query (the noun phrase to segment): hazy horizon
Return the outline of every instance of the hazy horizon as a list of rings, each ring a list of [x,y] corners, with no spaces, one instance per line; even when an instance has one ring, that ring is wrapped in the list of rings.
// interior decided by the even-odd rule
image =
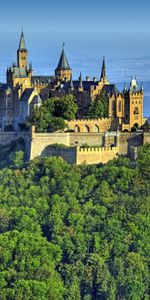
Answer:
[[[29,53],[29,61],[32,61],[36,74],[53,75],[58,62],[63,42],[65,42],[65,50],[70,64],[73,70],[73,77],[77,79],[81,70],[84,79],[87,74],[91,77],[95,76],[99,77],[101,68],[102,57],[106,56],[107,74],[109,81],[120,85],[126,80],[128,84],[130,78],[136,76],[140,84],[143,80],[145,84],[145,114],[150,115],[150,109],[149,105],[150,97],[150,20],[149,16],[150,4],[148,0],[131,2],[128,0],[124,3],[118,0],[108,1],[106,2],[98,0],[91,2],[85,0],[72,2],[68,0],[63,1],[52,2],[45,0],[41,2],[26,0],[23,6],[16,0],[12,2],[7,0],[1,4],[1,18],[0,37],[1,41],[0,54],[0,81],[5,81],[6,68],[11,65],[12,61],[16,61],[16,52],[18,47],[21,30],[23,26],[27,46]]]

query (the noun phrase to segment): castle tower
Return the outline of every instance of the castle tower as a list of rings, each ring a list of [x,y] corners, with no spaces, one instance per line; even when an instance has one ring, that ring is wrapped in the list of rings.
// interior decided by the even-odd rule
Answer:
[[[64,45],[63,43],[63,47],[59,62],[57,68],[55,70],[55,74],[58,79],[62,81],[70,81],[72,75],[72,71],[70,67],[66,56],[64,50]]]
[[[139,127],[140,128],[143,124],[143,107],[144,91],[143,84],[142,84],[140,89],[139,90],[137,82],[136,77],[135,79],[131,79],[130,86],[128,91],[124,93],[125,105],[125,120],[129,125],[130,129],[135,126]]]
[[[19,47],[17,53],[17,66],[20,68],[26,68],[28,64],[27,61],[28,52],[26,48],[24,34],[22,30],[19,44]]]
[[[24,34],[22,30],[19,45],[19,47],[17,51],[17,64],[15,63],[11,64],[13,65],[7,69],[7,75],[6,73],[7,79],[7,84],[12,88],[18,87],[20,92],[18,93],[20,93],[19,98],[24,89],[26,88],[30,88],[32,84],[31,85],[32,70],[32,66],[31,62],[28,68],[28,64],[27,59],[28,54],[27,47],[26,49]]]

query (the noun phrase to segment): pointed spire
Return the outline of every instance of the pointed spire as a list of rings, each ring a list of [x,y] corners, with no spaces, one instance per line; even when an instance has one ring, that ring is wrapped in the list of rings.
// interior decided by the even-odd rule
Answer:
[[[124,85],[123,92],[126,93],[127,91],[127,87],[125,82]]]
[[[103,80],[101,79],[106,79],[106,68],[105,61],[105,57],[103,57],[103,60],[101,74],[101,78],[99,79]]]
[[[142,81],[141,88],[141,92],[144,92],[144,88],[143,83]]]
[[[32,62],[30,62],[29,65],[29,71],[32,71],[33,70],[32,66]]]
[[[68,62],[67,58],[65,54],[64,48],[65,44],[63,42],[63,46],[62,51],[58,65],[56,69],[57,70],[71,70],[71,69]]]
[[[72,77],[72,76],[71,74],[70,83],[70,89],[73,90],[74,88]]]
[[[79,82],[79,89],[83,89],[82,76],[81,72],[80,71]]]
[[[22,30],[19,44],[19,49],[17,50],[27,50],[26,47],[24,35],[23,28]]]

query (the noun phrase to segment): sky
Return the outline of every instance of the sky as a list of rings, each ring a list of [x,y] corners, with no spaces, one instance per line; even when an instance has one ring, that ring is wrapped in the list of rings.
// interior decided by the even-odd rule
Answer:
[[[35,74],[53,75],[62,49],[62,44],[65,43],[65,49],[70,64],[73,70],[73,75],[76,79],[81,70],[84,78],[86,75],[93,76],[99,76],[101,67],[102,57],[106,56],[108,78],[111,82],[121,84],[125,81],[129,82],[132,76],[136,76],[140,82],[145,81],[145,114],[150,115],[150,21],[149,13],[150,11],[150,0],[92,0],[78,0],[74,1],[70,0],[44,0],[40,1],[30,0],[23,1],[15,0],[6,0],[1,2],[0,9],[1,13],[0,24],[0,81],[5,82],[6,68],[12,64],[12,61],[16,61],[16,52],[19,42],[21,30],[23,28],[30,61],[32,62]]]
[[[24,1],[14,0],[6,0],[1,2],[1,17],[0,36],[1,40],[0,55],[1,59],[4,55],[12,60],[16,53],[16,44],[18,47],[18,40],[22,26],[23,27],[30,52],[32,57],[42,57],[53,59],[59,54],[64,41],[66,44],[67,50],[71,58],[78,57],[91,57],[91,53],[95,57],[105,55],[114,57],[121,56],[128,56],[130,51],[130,55],[138,56],[149,55],[150,43],[150,17],[149,19],[150,4],[150,0],[134,0],[130,1],[108,0],[107,1],[97,0],[92,1],[78,0],[74,1],[70,0],[45,0],[41,1],[29,0]]]

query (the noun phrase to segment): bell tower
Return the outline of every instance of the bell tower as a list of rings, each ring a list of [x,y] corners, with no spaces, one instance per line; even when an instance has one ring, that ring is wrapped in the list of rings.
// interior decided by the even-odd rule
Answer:
[[[27,68],[28,64],[27,60],[28,52],[26,48],[24,34],[22,30],[19,44],[19,47],[17,53],[17,67],[22,68]]]

